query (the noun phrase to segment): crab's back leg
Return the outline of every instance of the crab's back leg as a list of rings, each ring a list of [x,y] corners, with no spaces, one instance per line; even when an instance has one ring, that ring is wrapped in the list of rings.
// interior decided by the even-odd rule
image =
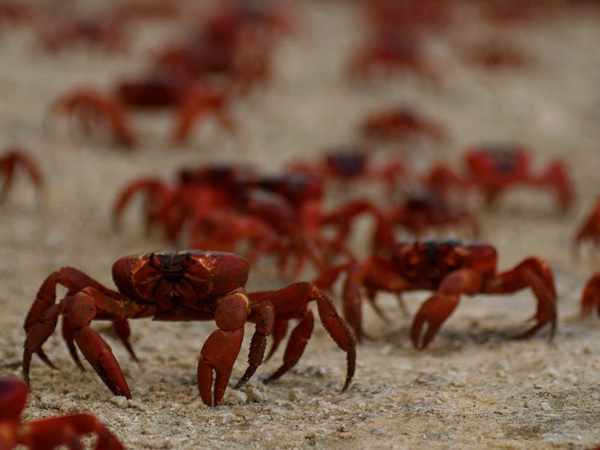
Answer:
[[[482,278],[480,274],[473,270],[469,269],[461,269],[447,275],[442,281],[437,291],[425,301],[417,313],[411,326],[410,334],[411,340],[415,348],[420,349],[426,348],[437,333],[445,321],[452,313],[458,304],[461,294],[473,295],[479,292],[482,284]]]
[[[71,449],[83,448],[83,447],[78,437],[92,433],[98,436],[95,449],[100,450],[120,450],[125,448],[119,441],[94,415],[81,413],[76,414],[39,420],[27,423],[23,428],[27,431],[21,432],[21,439],[19,443],[27,445],[30,448],[48,449],[57,447],[63,445]]]
[[[215,321],[219,329],[214,331],[205,342],[201,351],[197,371],[199,393],[204,403],[209,406],[217,405],[223,398],[230,378],[234,363],[240,351],[244,334],[244,326],[250,311],[248,297],[242,292],[235,292],[221,299],[215,313]]]
[[[550,339],[552,339],[556,330],[557,316],[556,291],[552,272],[548,264],[544,261],[538,258],[528,258],[523,261],[514,268],[499,274],[494,278],[487,280],[482,291],[486,293],[512,293],[518,291],[527,287],[531,288],[537,300],[537,308],[536,313],[533,318],[536,322],[533,327],[523,333],[519,336],[524,338],[532,335],[545,325],[550,323]]]
[[[284,353],[284,361],[281,367],[269,377],[269,381],[279,378],[295,365],[301,356],[314,327],[314,316],[307,306],[309,302],[316,301],[321,321],[324,327],[340,348],[347,353],[347,369],[344,390],[350,385],[355,370],[356,350],[356,341],[345,321],[339,316],[330,299],[314,284],[307,282],[293,284],[278,291],[254,293],[249,294],[252,303],[268,301],[273,304],[275,312],[275,329],[281,324],[296,318],[299,322],[292,332]]]

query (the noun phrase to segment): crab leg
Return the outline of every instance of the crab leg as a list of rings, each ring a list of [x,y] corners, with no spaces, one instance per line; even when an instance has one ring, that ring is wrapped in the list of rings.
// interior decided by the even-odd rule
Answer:
[[[240,351],[244,335],[244,326],[250,312],[248,297],[242,292],[235,292],[221,299],[215,313],[215,321],[219,329],[214,331],[205,342],[201,351],[197,371],[197,377],[199,393],[204,403],[209,406],[216,406],[223,398],[230,378],[234,363]]]
[[[15,171],[18,167],[22,167],[25,172],[33,182],[38,192],[41,192],[43,187],[43,178],[36,165],[28,155],[18,149],[15,149],[3,155],[0,161],[0,173],[4,173],[5,177],[4,182],[0,191],[0,200],[3,200],[6,196],[14,180]]]
[[[225,97],[218,94],[197,92],[191,92],[186,100],[181,106],[175,132],[172,140],[175,145],[183,145],[191,133],[193,127],[198,120],[210,113],[214,114],[222,127],[231,135],[236,133],[237,126],[230,114],[227,106]]]
[[[247,321],[256,323],[256,327],[250,345],[248,360],[248,368],[238,382],[235,387],[237,389],[243,386],[252,376],[258,367],[262,362],[265,352],[267,336],[271,334],[273,329],[274,317],[273,307],[269,302],[256,305],[252,305],[251,312]]]
[[[73,330],[73,336],[75,342],[85,357],[107,386],[115,395],[123,395],[130,400],[131,394],[121,369],[110,347],[98,333],[90,328],[89,325],[98,312],[97,304],[103,302],[102,293],[92,288],[87,288],[67,300],[66,314],[70,326]]]
[[[573,185],[568,175],[568,171],[564,163],[558,161],[554,161],[540,178],[539,183],[543,185],[547,185],[553,188],[559,204],[563,212],[567,211],[572,205],[574,201],[575,195],[573,191]]]
[[[286,327],[289,320],[296,319],[300,321],[292,332],[284,353],[284,363],[267,380],[272,381],[279,378],[295,365],[301,356],[314,327],[314,319],[313,314],[308,307],[309,302],[316,301],[320,319],[324,327],[340,348],[347,353],[347,368],[345,384],[342,390],[348,389],[354,374],[356,355],[356,341],[346,323],[337,313],[330,299],[314,284],[307,282],[293,284],[278,291],[258,292],[249,294],[252,304],[269,302],[273,305],[275,313],[274,329],[281,333]]]
[[[349,268],[347,277],[344,284],[343,291],[344,316],[354,330],[359,341],[366,336],[362,328],[362,298],[360,287],[365,283],[378,286],[378,290],[385,290],[397,293],[407,289],[411,288],[411,284],[401,276],[384,260],[375,256],[370,258],[362,263],[356,263]]]
[[[597,314],[600,315],[600,273],[592,277],[588,282],[584,290],[581,300],[580,309],[581,307],[581,316],[588,316],[593,314],[595,309]]]
[[[557,321],[557,316],[556,293],[553,276],[550,268],[547,263],[537,258],[528,258],[511,270],[502,273],[488,281],[484,286],[483,292],[488,293],[512,293],[527,287],[531,288],[537,300],[537,308],[536,313],[533,318],[536,322],[534,326],[517,337],[525,338],[531,336],[546,324],[550,322],[550,339],[551,341],[555,333]]]
[[[88,134],[91,130],[90,124],[92,116],[96,121],[103,117],[106,122],[112,129],[113,137],[117,143],[127,148],[132,149],[135,145],[135,139],[128,123],[126,114],[122,105],[115,99],[110,98],[95,90],[91,89],[81,89],[58,99],[51,107],[48,114],[49,117],[57,113],[62,113],[68,115],[77,115],[78,122],[85,133]]]
[[[24,326],[26,333],[23,358],[23,373],[25,381],[29,386],[29,373],[32,354],[36,353],[45,363],[54,368],[54,366],[46,356],[42,349],[43,344],[54,331],[56,327],[59,315],[65,311],[65,304],[73,300],[68,300],[72,295],[86,287],[93,288],[96,292],[95,298],[103,298],[102,302],[105,306],[117,300],[120,296],[117,292],[111,291],[87,275],[76,269],[67,267],[56,271],[49,275],[43,283],[38,292],[35,300],[26,318]],[[77,364],[81,367],[74,345],[74,331],[69,321],[64,321],[62,332],[70,353]],[[64,300],[56,304],[56,285],[65,286],[68,291]],[[125,312],[131,314],[131,310]]]
[[[473,295],[479,292],[482,283],[482,279],[481,275],[470,269],[461,269],[447,275],[442,281],[437,291],[428,299],[423,304],[417,313],[411,326],[410,335],[414,347],[418,349],[423,349],[427,347],[445,321],[452,313],[458,304],[461,294]]]

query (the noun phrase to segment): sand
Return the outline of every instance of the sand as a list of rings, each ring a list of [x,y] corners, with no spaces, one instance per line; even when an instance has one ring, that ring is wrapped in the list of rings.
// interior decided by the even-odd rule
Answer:
[[[110,267],[119,256],[168,248],[160,236],[145,236],[138,204],[127,214],[120,234],[111,230],[110,211],[119,190],[137,176],[154,175],[172,179],[178,168],[210,162],[247,161],[274,173],[292,158],[316,158],[326,146],[358,141],[357,124],[366,113],[394,103],[410,104],[447,126],[449,140],[441,145],[425,142],[377,147],[377,155],[403,158],[418,173],[440,158],[460,168],[459,156],[467,146],[483,142],[519,142],[534,148],[536,171],[554,157],[564,158],[571,170],[577,193],[576,207],[560,216],[549,192],[522,189],[509,192],[495,210],[479,212],[484,240],[497,246],[501,271],[532,255],[546,259],[554,270],[559,298],[559,331],[550,345],[545,332],[528,340],[511,340],[534,310],[536,301],[528,290],[511,295],[465,297],[427,351],[414,351],[407,336],[411,318],[403,315],[392,297],[382,295],[379,302],[393,324],[386,325],[365,305],[365,329],[375,338],[359,345],[355,380],[347,392],[340,394],[345,372],[345,357],[319,323],[299,364],[279,381],[267,385],[262,382],[281,363],[281,351],[261,367],[249,384],[237,392],[232,386],[244,371],[251,326],[222,406],[207,408],[198,397],[195,376],[200,347],[215,327],[213,323],[165,323],[132,320],[133,343],[141,362],[135,363],[102,323],[94,324],[112,346],[132,390],[133,400],[113,397],[90,368],[81,373],[72,362],[57,330],[43,348],[60,370],[53,371],[34,358],[31,373],[33,391],[23,417],[28,420],[86,410],[96,415],[130,448],[146,449],[197,448],[587,448],[600,443],[600,345],[600,322],[580,319],[577,306],[585,281],[598,270],[597,250],[587,247],[577,260],[570,250],[571,237],[598,194],[600,123],[600,52],[600,26],[596,16],[574,13],[509,30],[512,38],[535,57],[530,68],[513,71],[489,71],[464,64],[451,41],[471,41],[492,31],[470,11],[461,11],[455,30],[429,38],[432,57],[443,70],[442,85],[439,89],[408,74],[357,85],[346,82],[342,71],[354,46],[363,37],[362,23],[346,2],[309,1],[299,7],[301,30],[277,44],[273,84],[237,104],[234,112],[240,123],[240,137],[231,138],[209,120],[196,130],[189,144],[176,150],[168,144],[172,118],[168,113],[135,115],[134,123],[143,141],[138,150],[127,154],[103,142],[81,138],[61,120],[43,128],[43,119],[49,103],[70,88],[84,84],[108,89],[123,77],[142,72],[150,56],[177,30],[172,23],[147,22],[130,27],[131,51],[110,56],[96,49],[49,54],[40,49],[29,27],[3,29],[0,40],[3,61],[0,70],[0,146],[22,145],[38,161],[47,181],[45,198],[38,199],[29,183],[21,179],[1,209],[3,219],[0,228],[0,376],[19,375],[24,335],[22,323],[43,279],[54,269],[72,265],[111,287]],[[278,279],[273,261],[266,260],[253,267],[247,289],[277,289],[293,281]],[[427,295],[426,291],[405,296],[412,316]],[[365,187],[364,192],[385,204],[385,193]],[[344,201],[348,188],[333,189],[332,200]],[[364,233],[352,236],[358,248],[364,247]],[[315,274],[308,269],[300,278],[311,279]],[[339,306],[339,288],[333,296]]]

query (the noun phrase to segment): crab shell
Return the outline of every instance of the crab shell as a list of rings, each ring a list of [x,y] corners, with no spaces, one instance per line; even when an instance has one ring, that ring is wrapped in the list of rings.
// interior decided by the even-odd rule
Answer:
[[[206,299],[222,297],[246,284],[250,267],[245,259],[234,254],[218,252],[206,252],[198,250],[188,250],[186,251],[168,251],[128,256],[117,260],[112,267],[113,280],[121,293],[138,302],[155,302],[165,309],[179,302],[192,306]]]

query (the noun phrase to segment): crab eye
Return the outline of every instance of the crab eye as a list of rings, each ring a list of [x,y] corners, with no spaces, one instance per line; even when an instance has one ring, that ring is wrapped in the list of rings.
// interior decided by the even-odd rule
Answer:
[[[186,262],[190,262],[192,260],[192,256],[189,252],[185,254],[185,260]]]

